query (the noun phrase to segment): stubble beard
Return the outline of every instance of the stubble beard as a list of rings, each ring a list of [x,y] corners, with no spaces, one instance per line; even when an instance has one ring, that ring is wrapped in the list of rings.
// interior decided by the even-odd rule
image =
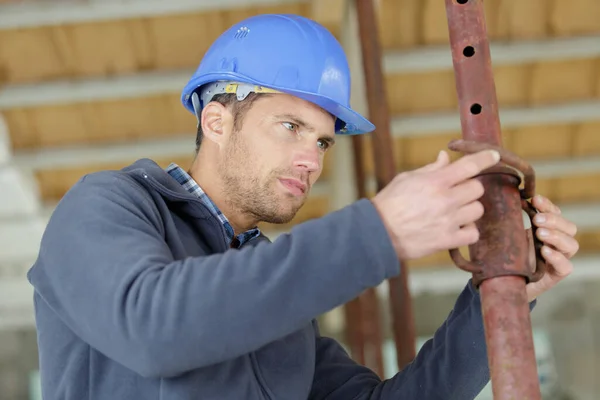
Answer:
[[[232,141],[228,147],[225,156],[219,160],[219,168],[227,197],[226,201],[231,209],[251,216],[259,222],[263,222],[275,224],[285,224],[290,222],[305,202],[306,196],[300,201],[291,195],[282,195],[277,186],[277,177],[287,175],[274,170],[263,182],[257,177],[248,172],[254,170],[251,156],[247,148],[239,137],[239,132],[235,132],[232,136]]]

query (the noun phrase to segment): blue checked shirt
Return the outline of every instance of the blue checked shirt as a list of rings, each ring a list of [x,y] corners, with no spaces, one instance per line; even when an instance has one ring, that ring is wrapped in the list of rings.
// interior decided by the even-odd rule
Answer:
[[[234,237],[234,230],[226,217],[194,180],[190,175],[175,163],[171,163],[166,169],[166,172],[178,182],[187,190],[198,197],[213,214],[213,215],[217,217],[222,224],[225,230],[230,243],[230,247],[235,248],[239,247],[248,241],[260,235],[259,229],[255,228],[240,234]]]

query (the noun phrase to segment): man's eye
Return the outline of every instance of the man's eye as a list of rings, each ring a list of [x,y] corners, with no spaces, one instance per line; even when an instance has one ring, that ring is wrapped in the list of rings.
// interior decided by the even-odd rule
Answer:
[[[292,131],[296,131],[297,126],[295,124],[287,122],[284,122],[283,124],[288,130]]]
[[[330,145],[329,142],[328,142],[324,140],[318,140],[317,144],[322,150],[326,150],[328,149]]]

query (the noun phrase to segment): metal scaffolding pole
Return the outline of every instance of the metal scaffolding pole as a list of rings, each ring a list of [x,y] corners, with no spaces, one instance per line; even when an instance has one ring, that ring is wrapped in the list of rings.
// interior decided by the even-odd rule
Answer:
[[[397,173],[394,160],[387,96],[382,67],[382,59],[377,22],[373,0],[356,0],[362,57],[368,103],[368,116],[377,128],[371,135],[377,190],[381,190],[392,180]],[[398,366],[399,370],[415,358],[415,332],[411,297],[407,283],[407,270],[403,264],[400,276],[389,281],[393,336],[395,341]]]
[[[383,379],[385,375],[383,356],[383,338],[380,305],[376,290],[372,288],[367,290],[355,299],[347,303],[344,308],[346,321],[346,340],[353,358],[358,362],[370,368]],[[351,69],[353,69],[352,81],[353,107],[363,112],[367,111],[364,76],[358,26],[356,5],[354,0],[346,1],[345,18],[347,22],[342,33],[342,40],[347,52]],[[350,137],[353,155],[354,195],[361,199],[367,197],[366,177],[362,136],[357,135]]]
[[[450,142],[450,149],[467,153],[492,148],[499,150],[502,157],[501,164],[483,173],[477,178],[484,184],[485,194],[481,199],[486,212],[477,225],[480,231],[480,241],[470,247],[470,261],[465,260],[457,249],[450,251],[453,261],[461,268],[473,273],[473,281],[480,291],[493,394],[495,400],[539,400],[541,397],[533,343],[529,306],[526,291],[526,282],[540,279],[545,266],[539,253],[541,244],[535,238],[535,232],[525,232],[522,216],[522,209],[526,210],[531,218],[536,212],[528,201],[535,192],[533,169],[524,161],[502,148],[502,139],[490,52],[482,0],[445,0],[452,55],[462,128],[462,140]],[[531,265],[529,240],[535,243],[536,265]],[[522,174],[525,188],[519,191]]]

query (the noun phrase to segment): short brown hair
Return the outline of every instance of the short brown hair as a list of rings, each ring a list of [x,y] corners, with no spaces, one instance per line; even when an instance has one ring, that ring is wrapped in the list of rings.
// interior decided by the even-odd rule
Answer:
[[[255,100],[260,96],[269,95],[265,93],[258,93],[250,92],[244,100],[238,100],[235,93],[216,94],[210,101],[215,101],[225,106],[231,110],[234,120],[234,130],[239,130],[243,122],[243,118],[252,105]],[[196,154],[199,151],[203,137],[202,125],[199,122],[198,126],[196,140]]]

